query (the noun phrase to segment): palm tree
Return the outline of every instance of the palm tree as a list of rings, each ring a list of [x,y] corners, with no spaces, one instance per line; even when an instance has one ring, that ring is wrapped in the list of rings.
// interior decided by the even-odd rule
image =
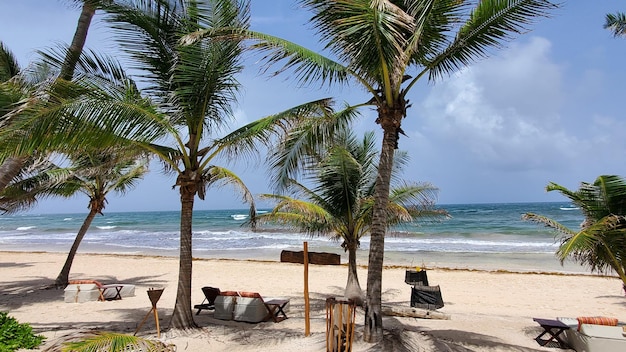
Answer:
[[[493,48],[501,48],[503,43],[528,30],[528,26],[538,17],[545,17],[559,6],[547,0],[485,0],[479,1],[445,0],[404,1],[374,0],[334,1],[330,0],[300,0],[300,4],[313,12],[311,22],[335,60],[288,41],[259,33],[246,33],[257,41],[253,48],[265,51],[264,61],[270,65],[285,63],[275,73],[292,72],[294,79],[307,82],[321,80],[328,83],[358,83],[371,98],[363,104],[375,107],[378,115],[376,121],[383,130],[383,135],[372,218],[368,273],[364,340],[370,342],[379,342],[382,338],[381,289],[386,221],[386,207],[388,202],[394,153],[403,132],[401,125],[410,105],[407,97],[413,86],[423,78],[433,81],[456,72],[477,60],[487,57]],[[192,39],[212,34],[206,32],[193,34]]]
[[[374,132],[367,133],[360,143],[348,130],[341,130],[335,137],[331,147],[320,154],[316,152],[311,153],[305,172],[310,174],[309,181],[314,185],[311,189],[291,178],[289,185],[295,197],[265,194],[261,197],[276,200],[277,204],[272,211],[258,216],[258,221],[286,224],[293,226],[311,235],[326,235],[337,241],[342,240],[341,247],[348,252],[348,273],[345,296],[362,305],[363,297],[357,274],[356,255],[362,236],[369,234],[372,216],[374,187],[376,179],[376,157]],[[436,188],[428,184],[412,184],[403,182],[392,189],[386,212],[388,226],[414,220],[416,216],[434,215],[445,215],[445,212],[438,212],[432,209]],[[406,153],[397,152],[395,172],[399,172],[408,159]],[[279,155],[291,149],[289,144]]]
[[[74,258],[81,242],[97,214],[102,215],[107,202],[106,196],[111,192],[124,193],[133,187],[140,178],[148,171],[147,164],[147,159],[143,160],[137,156],[126,151],[112,152],[108,151],[100,154],[83,154],[73,159],[69,167],[60,167],[44,159],[41,163],[32,165],[23,179],[13,182],[0,193],[0,208],[6,212],[14,212],[29,208],[39,199],[56,196],[71,197],[78,193],[82,193],[89,197],[88,208],[89,212],[77,234],[62,268],[55,281],[55,287],[66,287],[69,282],[69,275]]]
[[[604,28],[608,29],[612,32],[615,37],[620,36],[626,36],[626,14],[621,12],[617,12],[613,14],[606,14]]]
[[[561,237],[561,243],[556,253],[562,264],[568,257],[583,265],[589,266],[592,272],[605,273],[614,271],[622,281],[626,293],[626,180],[618,176],[612,175],[602,175],[597,178],[593,184],[583,182],[578,190],[574,191],[568,189],[555,183],[551,183],[546,187],[546,191],[558,191],[569,199],[582,210],[585,218],[578,231],[570,229],[554,220],[537,214],[527,213],[523,215],[523,219],[543,224],[555,230]]]

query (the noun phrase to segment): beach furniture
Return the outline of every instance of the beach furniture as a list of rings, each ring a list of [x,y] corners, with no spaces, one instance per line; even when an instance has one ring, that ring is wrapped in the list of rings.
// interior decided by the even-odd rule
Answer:
[[[421,286],[429,286],[427,274],[426,270],[406,270],[405,275],[405,283],[414,286],[418,285]]]
[[[104,300],[102,293],[100,289],[97,284],[93,283],[76,283],[70,284],[64,289],[64,303],[82,303],[90,301]]]
[[[442,298],[441,291],[439,286],[421,286],[417,285],[412,287],[411,292],[411,301],[410,306],[416,308],[420,308],[430,310],[435,310],[443,307],[444,303]]]
[[[621,352],[626,351],[626,324],[619,322],[617,318],[605,317],[579,317],[575,318],[559,317],[558,321],[568,326],[568,329],[564,330],[563,334],[565,340],[569,346],[578,352]]]
[[[243,292],[227,291],[221,293],[215,299],[214,310],[214,317],[218,319],[240,321],[254,323],[271,320],[275,322],[279,322],[287,318],[286,313],[289,307],[289,299],[283,298],[274,298],[264,299],[258,292]]]
[[[103,284],[99,281],[95,280],[70,280],[68,285],[65,289],[64,299],[66,303],[83,303],[81,302],[100,300],[98,301],[112,300],[116,300],[135,295],[135,286],[130,284],[117,283],[113,284]]]
[[[570,328],[568,325],[558,320],[550,319],[536,318],[532,319],[539,324],[543,330],[535,339],[538,344],[542,346],[546,346],[551,342],[557,343],[560,348],[568,348],[568,344],[561,337],[562,333]],[[542,337],[546,335],[548,336],[547,340]]]
[[[351,352],[354,338],[354,333],[356,310],[356,302],[345,298],[337,298],[331,297],[326,299],[326,352]]]
[[[429,286],[429,284],[426,270],[420,269],[422,270],[406,270],[405,275],[405,283],[411,285],[411,296],[410,307],[419,308],[430,310],[435,310],[443,307],[444,303],[442,298],[441,291],[439,286]]]
[[[215,301],[216,297],[220,294],[220,289],[214,287],[206,286],[201,288],[202,291],[205,297],[201,303],[194,306],[194,309],[197,309],[196,315],[200,314],[201,310],[215,310]]]

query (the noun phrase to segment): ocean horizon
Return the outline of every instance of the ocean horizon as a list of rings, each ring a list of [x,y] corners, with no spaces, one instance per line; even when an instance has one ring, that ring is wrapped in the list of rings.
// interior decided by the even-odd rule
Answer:
[[[565,202],[537,202],[533,203],[494,203],[437,205],[450,213],[451,218],[436,222],[408,223],[390,229],[385,240],[385,265],[497,270],[555,272],[589,272],[578,264],[566,262],[563,266],[554,255],[559,243],[555,233],[546,227],[521,219],[522,213],[531,212],[550,217],[573,229],[577,229],[584,218],[580,210]],[[313,237],[287,229],[264,226],[255,231],[243,225],[247,217],[247,209],[225,209],[221,210],[195,210],[193,217],[193,256],[199,258],[270,260],[278,261],[282,250],[302,251],[303,243],[307,241],[309,251],[342,254],[342,263],[347,262],[347,254],[340,248],[340,244],[325,237]],[[79,253],[103,253],[145,255],[178,256],[180,211],[140,211],[136,212],[107,212],[95,218],[79,249]],[[29,214],[0,215],[0,249],[4,251],[34,251],[67,252],[88,213]],[[361,238],[361,247],[358,253],[358,264],[367,265],[369,237]]]

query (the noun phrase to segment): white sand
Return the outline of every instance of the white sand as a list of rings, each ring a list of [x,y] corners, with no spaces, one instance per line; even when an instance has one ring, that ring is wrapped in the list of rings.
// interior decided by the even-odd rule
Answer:
[[[62,290],[44,290],[40,288],[52,283],[66,258],[64,253],[1,252],[0,309],[24,323],[30,323],[37,332],[47,336],[43,349],[67,334],[82,330],[107,330],[132,334],[151,308],[146,292],[148,288],[164,287],[164,293],[157,305],[162,330],[161,341],[176,344],[178,351],[324,351],[326,341],[325,298],[342,296],[347,274],[347,266],[309,266],[309,286],[311,305],[311,336],[304,337],[303,266],[297,264],[209,259],[193,261],[192,304],[200,303],[203,298],[201,286],[215,286],[223,290],[254,291],[266,296],[282,296],[291,298],[290,318],[279,323],[267,322],[255,324],[217,320],[209,310],[193,317],[201,329],[185,334],[167,329],[175,300],[178,265],[177,258],[112,255],[78,254],[74,262],[70,279],[95,279],[105,283],[130,283],[136,285],[136,296],[107,302],[64,303]],[[449,320],[384,317],[385,340],[373,350],[394,351],[403,345],[412,351],[555,351],[538,345],[534,339],[541,330],[532,317],[553,318],[563,316],[610,316],[626,322],[626,300],[619,279],[587,275],[562,275],[431,269],[428,274],[430,285],[440,285],[445,306],[438,311],[451,315]],[[405,268],[387,268],[383,276],[383,303],[408,307],[410,302],[410,286],[404,283]],[[357,310],[354,351],[369,351],[375,346],[362,341],[363,325],[363,311]],[[151,315],[137,335],[156,339],[154,320]],[[364,288],[366,281],[366,269],[360,269],[359,277]]]

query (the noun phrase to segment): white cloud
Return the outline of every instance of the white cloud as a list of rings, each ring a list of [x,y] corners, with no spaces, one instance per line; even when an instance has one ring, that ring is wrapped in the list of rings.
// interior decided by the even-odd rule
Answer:
[[[524,44],[513,45],[501,55],[479,63],[434,86],[420,107],[425,118],[422,134],[436,139],[438,144],[454,149],[457,156],[475,164],[495,170],[513,171],[540,168],[552,169],[566,167],[568,158],[573,156],[581,141],[563,129],[560,111],[563,91],[562,84],[562,68],[550,60],[550,41],[536,37]]]

